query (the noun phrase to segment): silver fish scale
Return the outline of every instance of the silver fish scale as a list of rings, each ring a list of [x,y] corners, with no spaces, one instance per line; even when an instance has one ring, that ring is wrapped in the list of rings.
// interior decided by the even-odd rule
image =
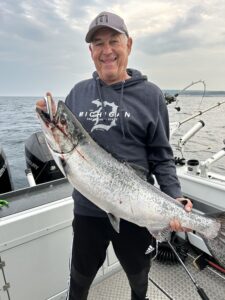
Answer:
[[[91,201],[104,210],[113,214],[117,219],[122,218],[145,227],[160,240],[160,232],[166,233],[163,229],[168,228],[170,221],[174,218],[178,219],[182,226],[190,228],[203,235],[205,240],[215,257],[219,259],[221,264],[225,267],[225,255],[224,246],[225,225],[224,214],[218,221],[199,214],[194,211],[187,213],[182,206],[177,203],[173,199],[142,179],[133,171],[124,164],[114,158],[94,142],[75,117],[69,110],[62,101],[59,101],[56,117],[50,122],[46,115],[39,110],[37,111],[39,115],[44,133],[52,148],[53,157],[60,168],[66,174],[72,185]],[[65,160],[63,166],[61,159]]]
[[[152,232],[162,230],[168,227],[171,219],[176,218],[180,220],[182,225],[186,227],[192,228],[210,237],[213,234],[219,230],[217,224],[213,226],[215,222],[208,218],[206,218],[201,215],[185,212],[182,206],[178,205],[174,205],[174,200],[157,189],[142,179],[129,167],[123,163],[119,162],[103,149],[93,142],[88,142],[77,146],[69,156],[64,158],[67,162],[67,168],[66,172],[69,180],[82,194],[93,202],[103,210],[116,216],[148,228]]]

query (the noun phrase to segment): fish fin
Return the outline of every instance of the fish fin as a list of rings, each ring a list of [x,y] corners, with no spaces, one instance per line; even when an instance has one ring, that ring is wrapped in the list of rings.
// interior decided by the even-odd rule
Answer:
[[[218,233],[216,237],[212,239],[209,239],[202,235],[201,236],[206,244],[209,250],[212,255],[224,269],[225,267],[225,212],[221,213],[217,213],[213,215],[217,215],[216,220],[221,225]],[[212,218],[212,213],[211,216]]]
[[[157,230],[150,228],[148,228],[148,230],[153,237],[158,241],[161,242],[170,240],[171,236],[171,232],[169,228],[168,228]]]
[[[120,218],[118,218],[112,214],[110,213],[107,214],[111,224],[115,231],[118,233],[120,232]]]

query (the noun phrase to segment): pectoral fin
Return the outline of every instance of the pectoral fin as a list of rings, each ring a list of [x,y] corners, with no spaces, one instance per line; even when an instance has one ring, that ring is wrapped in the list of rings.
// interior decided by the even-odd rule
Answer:
[[[171,235],[171,231],[167,228],[163,229],[164,230],[159,230],[152,228],[148,228],[148,230],[153,237],[158,241],[161,242],[170,240]]]
[[[118,233],[120,232],[120,218],[115,217],[113,214],[109,213],[108,212],[108,216],[111,224],[115,231]]]

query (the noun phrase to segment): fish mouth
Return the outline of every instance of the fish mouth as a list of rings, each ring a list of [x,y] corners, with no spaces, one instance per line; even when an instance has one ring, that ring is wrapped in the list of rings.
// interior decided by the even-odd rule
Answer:
[[[68,154],[74,150],[77,147],[78,143],[70,134],[68,131],[68,127],[66,117],[57,110],[55,115],[51,118],[50,114],[45,111],[41,110],[40,108],[36,108],[36,111],[41,121],[42,128],[45,133],[45,138],[48,145],[51,150],[58,154]]]
[[[63,115],[65,114],[60,114],[57,109],[56,113],[53,117],[49,112],[44,111],[39,108],[36,108],[36,111],[39,116],[47,127],[60,129],[64,135],[69,136],[69,135],[66,129],[67,129],[67,121],[65,116]]]
[[[49,113],[48,113],[44,111],[38,107],[36,109],[37,114],[41,117],[42,120],[46,122],[50,122],[50,117]]]
[[[86,143],[87,137],[84,133],[84,129],[79,123],[75,116],[65,104],[63,101],[58,101],[57,109],[55,113],[52,117],[48,112],[44,111],[37,107],[36,109],[39,119],[40,117],[42,127],[46,134],[46,138],[51,150],[57,153],[62,154],[68,154],[74,150],[78,145]]]

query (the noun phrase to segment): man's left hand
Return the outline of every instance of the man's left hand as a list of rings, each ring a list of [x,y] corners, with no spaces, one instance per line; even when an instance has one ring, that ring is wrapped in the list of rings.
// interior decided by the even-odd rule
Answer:
[[[170,222],[170,225],[171,231],[177,231],[182,232],[186,231],[188,232],[192,231],[192,230],[181,226],[180,222],[178,221],[180,220],[174,219]],[[175,200],[183,204],[184,204],[184,209],[188,212],[190,212],[192,209],[193,205],[191,201],[191,200],[184,198],[178,198]]]

